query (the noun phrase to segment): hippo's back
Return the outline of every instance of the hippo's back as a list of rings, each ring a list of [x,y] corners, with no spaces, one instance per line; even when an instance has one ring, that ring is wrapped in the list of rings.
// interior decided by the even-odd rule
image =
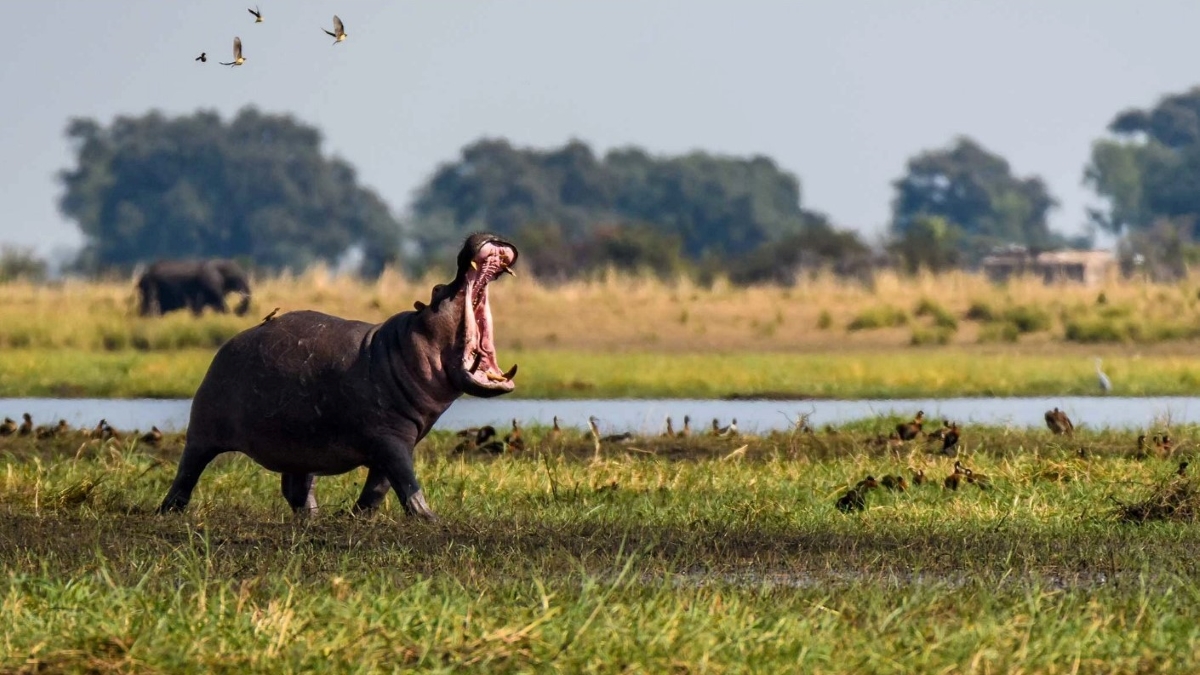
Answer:
[[[246,452],[264,438],[285,444],[290,437],[336,434],[348,411],[355,407],[355,397],[364,394],[367,379],[363,362],[364,344],[375,325],[311,311],[289,312],[235,335],[218,350],[193,400],[188,430],[189,441]]]

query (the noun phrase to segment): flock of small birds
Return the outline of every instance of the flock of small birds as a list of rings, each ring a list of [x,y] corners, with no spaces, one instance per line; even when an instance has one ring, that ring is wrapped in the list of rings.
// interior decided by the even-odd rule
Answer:
[[[952,457],[957,454],[957,447],[961,437],[961,430],[957,423],[943,419],[942,427],[932,432],[924,432],[924,412],[919,410],[911,421],[899,424],[888,437],[878,436],[872,442],[876,445],[887,445],[897,457],[903,444],[924,435],[928,443],[941,444],[943,453]],[[865,510],[867,492],[877,488],[902,492],[909,489],[909,482],[902,475],[886,475],[880,480],[870,474],[840,494],[835,503],[837,509],[846,513]],[[974,485],[985,490],[990,489],[992,483],[988,477],[969,468],[956,459],[953,471],[943,479],[943,489],[957,491],[962,484]],[[1153,450],[1149,447],[1145,434],[1138,435],[1136,459],[1144,459],[1152,455],[1170,457],[1176,449],[1168,434],[1153,435]],[[1044,413],[1045,426],[1056,436],[1072,436],[1076,428],[1066,413],[1056,407]],[[923,469],[913,470],[911,485],[918,486],[926,484],[928,480]],[[1180,477],[1186,476],[1188,461],[1179,462],[1176,475]],[[1077,452],[1078,457],[1087,457],[1087,451],[1081,447]],[[806,426],[802,428],[811,434],[811,430]]]
[[[38,440],[61,438],[77,435],[86,439],[109,440],[122,440],[126,437],[103,418],[94,427],[77,429],[70,426],[66,420],[61,419],[55,425],[35,425],[31,414],[25,412],[20,423],[7,416],[0,425],[0,437],[12,436],[32,438]],[[136,431],[130,435],[143,444],[157,446],[162,442],[164,434],[155,426],[150,431],[143,433]]]
[[[343,22],[338,16],[333,15],[333,31],[324,28],[320,29],[334,39],[333,45],[344,42],[347,36]],[[229,62],[219,62],[221,66],[242,66],[246,61],[243,52],[241,37],[235,37],[233,43],[233,60]],[[255,8],[246,10],[254,17],[254,23],[259,24],[264,22],[263,14],[257,5]],[[203,63],[208,61],[207,52],[203,52],[193,60]]]
[[[454,449],[460,453],[479,451],[491,454],[503,454],[509,452],[521,452],[526,448],[518,420],[513,418],[511,431],[502,438],[498,436],[498,431],[491,425],[466,428],[455,433],[462,439]],[[628,444],[640,439],[639,435],[627,431],[613,434],[602,434],[599,427],[599,420],[593,415],[588,418],[589,431],[598,448],[602,444]],[[687,438],[693,436],[690,416],[685,416],[682,429],[676,431],[671,417],[666,418],[666,429],[659,437],[664,438]],[[728,425],[722,426],[718,419],[713,418],[709,436],[723,438],[738,436],[736,417]],[[546,440],[552,444],[561,440],[563,433],[559,418],[555,416]],[[704,434],[694,433],[697,437]]]

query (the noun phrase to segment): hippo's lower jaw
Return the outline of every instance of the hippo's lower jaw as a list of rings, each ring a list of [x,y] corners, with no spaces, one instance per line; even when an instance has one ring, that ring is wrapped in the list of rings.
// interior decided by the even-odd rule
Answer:
[[[463,346],[461,361],[462,388],[465,393],[479,397],[492,397],[511,392],[516,387],[513,378],[518,370],[515,364],[507,371],[502,372],[497,362],[494,341],[494,333],[487,286],[503,272],[512,273],[509,267],[515,258],[507,246],[489,243],[480,248],[467,273],[464,287]]]

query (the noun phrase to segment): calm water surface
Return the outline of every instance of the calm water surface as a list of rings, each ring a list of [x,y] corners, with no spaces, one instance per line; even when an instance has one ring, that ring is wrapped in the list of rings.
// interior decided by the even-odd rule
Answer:
[[[784,429],[801,414],[807,414],[813,427],[893,414],[908,416],[921,409],[934,420],[948,418],[963,423],[1041,427],[1045,410],[1055,407],[1065,410],[1078,426],[1093,428],[1138,428],[1169,420],[1172,424],[1200,423],[1200,397],[1072,397],[995,398],[783,401],[774,400],[736,401],[668,399],[600,400],[459,399],[439,421],[436,428],[452,429],[483,424],[506,425],[515,417],[525,424],[549,424],[556,414],[563,425],[584,429],[588,415],[599,417],[602,431],[661,431],[666,416],[672,416],[678,429],[685,415],[691,416],[693,428],[707,428],[715,416],[724,424],[736,417],[740,430],[754,432]],[[29,399],[0,399],[0,415],[15,418],[28,411],[39,424],[65,419],[74,426],[92,427],[102,417],[118,428],[148,428],[154,424],[167,431],[186,428],[191,400],[111,399]]]

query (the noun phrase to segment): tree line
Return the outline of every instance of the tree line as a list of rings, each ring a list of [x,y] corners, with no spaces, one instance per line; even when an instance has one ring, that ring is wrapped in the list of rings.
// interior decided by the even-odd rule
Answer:
[[[822,268],[855,275],[882,264],[934,270],[976,263],[996,246],[1015,244],[1038,250],[1089,246],[1090,237],[1068,238],[1049,229],[1047,215],[1058,203],[1040,176],[1015,176],[1007,161],[966,135],[914,155],[894,185],[887,239],[874,246],[805,204],[799,178],[767,157],[730,157],[699,152],[660,157],[633,146],[599,154],[577,139],[553,149],[519,148],[502,139],[482,139],[465,147],[457,158],[434,169],[402,219],[375,192],[360,184],[352,165],[323,153],[321,131],[291,117],[245,108],[228,121],[207,110],[171,118],[155,111],[139,117],[119,117],[107,126],[87,118],[71,120],[67,128],[76,164],[60,173],[60,210],[80,227],[86,243],[74,266],[83,273],[127,268],[159,258],[230,256],[262,270],[299,269],[317,262],[334,263],[359,250],[363,274],[372,275],[392,263],[414,272],[448,264],[466,232],[487,230],[511,237],[521,246],[523,264],[545,279],[565,279],[611,268],[672,276],[680,274],[723,275],[738,283],[787,282],[806,270]],[[1195,226],[1200,209],[1200,88],[1163,97],[1153,108],[1120,111],[1093,147],[1083,177],[1105,204],[1086,213],[1092,228],[1120,236],[1123,256],[1139,255],[1166,273],[1177,273],[1198,259]]]

